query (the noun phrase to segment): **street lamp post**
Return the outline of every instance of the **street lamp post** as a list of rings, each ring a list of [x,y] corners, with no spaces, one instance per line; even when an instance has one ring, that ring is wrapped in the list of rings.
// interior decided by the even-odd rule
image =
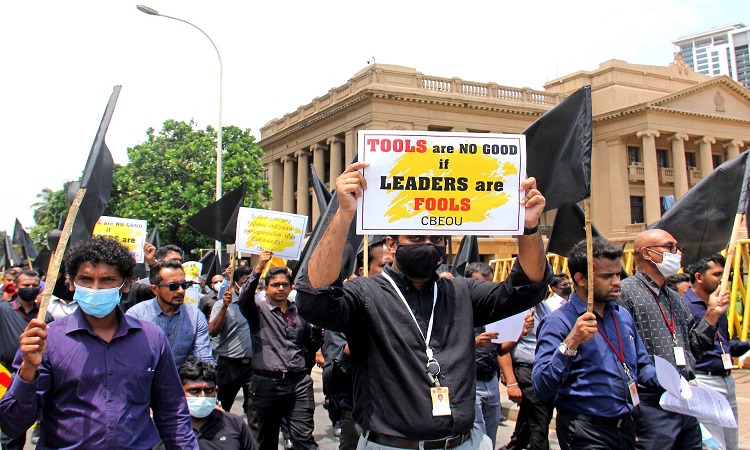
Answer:
[[[199,31],[210,41],[216,52],[218,59],[220,71],[219,74],[219,99],[218,128],[217,132],[218,136],[216,151],[216,200],[220,200],[222,193],[222,115],[223,83],[223,66],[220,53],[215,43],[206,32],[194,24],[185,20],[178,18],[162,14],[150,7],[142,5],[137,5],[137,9],[142,12],[149,15],[164,17],[188,24]],[[216,257],[220,258],[221,243],[215,240],[215,247]]]

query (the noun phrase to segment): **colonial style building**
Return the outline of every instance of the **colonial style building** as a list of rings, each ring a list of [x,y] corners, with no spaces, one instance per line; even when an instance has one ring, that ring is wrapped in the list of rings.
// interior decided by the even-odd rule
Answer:
[[[627,240],[661,216],[665,197],[671,195],[678,199],[693,185],[720,163],[744,150],[750,139],[750,91],[727,76],[714,78],[694,72],[678,54],[668,67],[636,65],[616,60],[605,62],[596,70],[578,72],[548,82],[541,91],[425,75],[411,68],[379,64],[369,66],[353,76],[349,81],[279,119],[274,119],[262,128],[260,145],[265,151],[263,161],[274,198],[266,205],[271,209],[309,215],[313,225],[320,214],[311,187],[310,163],[329,187],[356,153],[357,130],[378,129],[520,133],[545,112],[582,86],[591,85],[594,127],[592,165],[592,221],[604,235],[617,240]],[[480,239],[480,253],[490,258],[506,257],[515,252],[514,240],[505,238]],[[553,223],[554,213],[547,213],[542,222],[548,227]]]

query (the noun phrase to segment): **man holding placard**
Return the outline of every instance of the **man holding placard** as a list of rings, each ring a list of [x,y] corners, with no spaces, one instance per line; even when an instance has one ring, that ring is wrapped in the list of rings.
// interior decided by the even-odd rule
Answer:
[[[446,255],[444,236],[407,235],[389,236],[386,241],[389,250],[394,252],[394,262],[386,266],[381,275],[353,279],[344,284],[338,279],[347,233],[357,211],[357,198],[362,196],[368,184],[360,171],[368,163],[360,162],[351,165],[335,180],[339,207],[299,279],[297,303],[301,314],[313,322],[328,329],[345,331],[350,346],[354,380],[354,419],[364,427],[359,447],[436,448],[491,448],[491,442],[473,428],[475,393],[475,372],[473,328],[527,310],[544,297],[551,274],[543,250],[537,224],[546,202],[532,177],[520,183],[521,196],[520,205],[525,208],[524,234],[518,237],[518,258],[510,277],[503,283],[460,278],[450,280],[438,277],[435,271]]]

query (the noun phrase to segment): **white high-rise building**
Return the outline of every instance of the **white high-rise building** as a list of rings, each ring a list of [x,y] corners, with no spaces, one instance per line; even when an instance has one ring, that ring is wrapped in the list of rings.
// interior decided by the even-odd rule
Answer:
[[[750,28],[743,23],[736,23],[687,36],[683,36],[672,42],[682,53],[686,63],[697,72],[710,76],[727,75],[744,85],[746,88],[750,89],[750,53],[747,46],[750,41]]]

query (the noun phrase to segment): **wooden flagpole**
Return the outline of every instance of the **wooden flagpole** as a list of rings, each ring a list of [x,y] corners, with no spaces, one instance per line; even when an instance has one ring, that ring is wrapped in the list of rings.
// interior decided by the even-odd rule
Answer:
[[[594,277],[593,262],[593,244],[592,227],[590,215],[590,199],[586,198],[584,201],[585,229],[586,236],[587,256],[587,311],[592,313],[594,304],[594,296],[593,281]]]
[[[369,258],[369,243],[368,236],[366,233],[363,237],[363,276],[368,277],[369,266],[368,262]]]
[[[37,317],[38,320],[44,320],[46,315],[50,299],[59,276],[59,270],[69,239],[76,218],[81,204],[87,189],[85,188],[79,188],[67,215],[60,239],[48,267],[44,290],[42,296]]]

